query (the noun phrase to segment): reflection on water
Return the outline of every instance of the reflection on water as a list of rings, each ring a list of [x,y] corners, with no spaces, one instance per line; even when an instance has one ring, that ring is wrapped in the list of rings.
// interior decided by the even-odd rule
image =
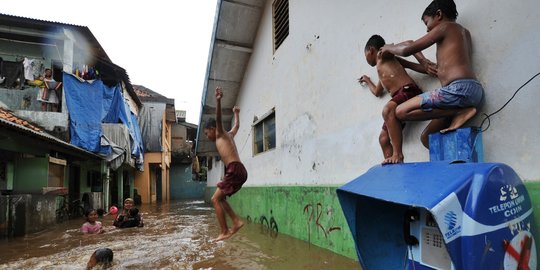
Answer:
[[[71,220],[53,227],[46,231],[7,241],[0,242],[0,269],[84,269],[90,256],[95,249],[102,247],[110,247],[114,252],[113,269],[198,269],[213,270],[256,269],[360,269],[359,264],[355,261],[282,234],[273,238],[257,224],[246,224],[239,233],[227,241],[215,243],[210,240],[218,235],[219,230],[213,208],[202,201],[185,201],[162,205],[144,205],[139,208],[144,216],[145,227],[141,228],[115,229],[112,225],[112,217],[104,217],[102,221],[106,228],[106,234],[85,237],[78,231],[84,220]]]

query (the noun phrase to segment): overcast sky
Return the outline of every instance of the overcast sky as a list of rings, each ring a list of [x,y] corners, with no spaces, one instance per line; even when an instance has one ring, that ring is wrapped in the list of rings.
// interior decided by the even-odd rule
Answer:
[[[142,0],[94,0],[90,1],[56,0],[47,1],[25,0],[0,0],[0,13],[84,26],[88,27],[114,63],[126,69],[132,84],[142,85],[169,98],[174,98],[176,110],[187,110],[187,122],[198,124],[202,91],[207,63],[217,0],[156,0],[152,1]]]

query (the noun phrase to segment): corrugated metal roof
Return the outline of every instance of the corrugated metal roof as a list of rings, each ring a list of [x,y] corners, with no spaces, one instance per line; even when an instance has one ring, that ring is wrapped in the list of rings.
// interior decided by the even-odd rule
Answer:
[[[85,26],[65,23],[57,21],[51,21],[39,19],[32,18],[23,16],[13,15],[2,13],[0,13],[0,16],[4,16],[13,18],[14,19],[33,20],[31,21],[42,22],[47,23],[60,24],[68,26],[83,27]]]
[[[216,104],[213,90],[218,86],[222,87],[226,93],[221,101],[223,125],[227,126],[233,120],[232,108],[236,104],[246,69],[254,47],[255,40],[267,0],[218,0],[215,20],[208,61],[205,83],[203,89],[201,114],[198,125],[202,127],[207,120],[215,117]],[[218,155],[214,142],[208,140],[202,133],[202,129],[198,129],[196,151],[198,155],[207,156]]]
[[[61,28],[76,29],[78,33],[82,34],[87,40],[94,48],[94,53],[99,57],[111,62],[110,58],[108,56],[88,27],[71,24],[43,20],[24,17],[4,14],[0,14],[0,25],[3,26],[11,27],[14,29],[31,29],[36,31],[51,32],[52,29],[57,28]]]

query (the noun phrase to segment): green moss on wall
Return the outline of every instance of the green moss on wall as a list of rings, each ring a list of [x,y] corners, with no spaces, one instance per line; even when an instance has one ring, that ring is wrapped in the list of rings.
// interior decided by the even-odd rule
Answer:
[[[539,236],[540,230],[540,181],[536,181],[532,182],[525,182],[525,185],[531,199],[531,203],[533,208],[533,212],[536,230],[535,241],[537,243],[537,247],[540,240],[540,234]]]
[[[260,223],[269,230],[266,230],[270,236],[278,236],[277,232],[286,234],[353,259],[357,259],[354,244],[351,233],[344,216],[336,194],[336,187],[315,187],[293,186],[291,187],[245,187],[229,199],[229,202],[237,214],[249,222]],[[206,198],[210,198],[213,192],[207,189]]]

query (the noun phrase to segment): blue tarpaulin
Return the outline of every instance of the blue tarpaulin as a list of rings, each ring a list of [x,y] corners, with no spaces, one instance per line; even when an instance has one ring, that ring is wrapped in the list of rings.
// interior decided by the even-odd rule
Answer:
[[[96,80],[92,82],[82,81],[70,74],[64,73],[63,77],[64,91],[66,99],[66,103],[70,116],[70,130],[71,144],[75,145],[82,148],[95,153],[100,153],[103,151],[100,146],[101,130],[101,121],[103,116],[104,90],[106,87],[101,80]]]
[[[92,152],[106,155],[111,153],[112,149],[110,145],[101,145],[101,138],[103,136],[101,128],[101,123],[124,123],[128,128],[132,145],[131,150],[131,154],[136,158],[136,164],[141,165],[143,158],[143,142],[135,115],[130,110],[124,99],[120,85],[109,87],[100,80],[88,81],[81,80],[70,74],[64,73],[63,79],[64,83],[64,90],[66,98],[66,103],[70,116],[70,126],[71,144],[78,146]]]
[[[509,265],[528,264],[532,269],[536,269],[537,252],[534,241],[535,229],[530,199],[526,189],[519,177],[508,165],[497,163],[470,163],[424,162],[379,166],[372,168],[354,180],[337,189],[337,194],[355,242],[358,257],[363,269],[404,269],[404,254],[407,254],[406,236],[408,227],[404,227],[404,217],[409,209],[421,209],[429,212],[436,221],[435,228],[440,233],[454,269],[517,269],[506,267]],[[409,269],[434,269],[414,260],[422,259],[419,254],[407,263]]]

